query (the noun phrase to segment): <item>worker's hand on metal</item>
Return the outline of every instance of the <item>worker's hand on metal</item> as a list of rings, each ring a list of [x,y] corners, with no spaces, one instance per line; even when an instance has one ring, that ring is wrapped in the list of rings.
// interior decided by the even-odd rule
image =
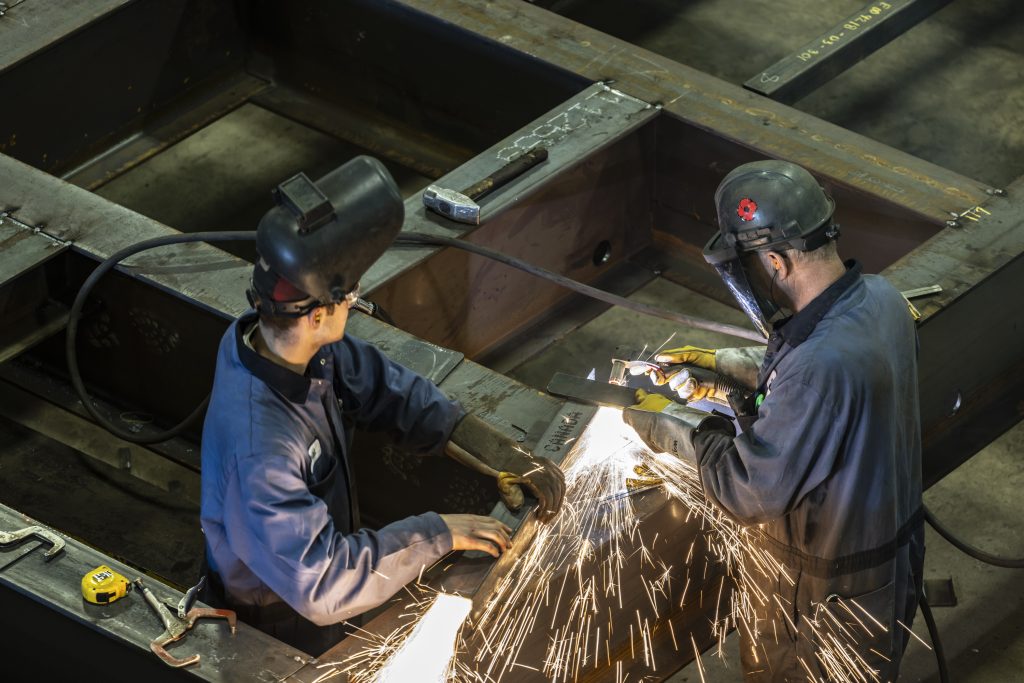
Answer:
[[[498,520],[488,516],[465,514],[442,514],[440,516],[447,526],[452,536],[453,550],[476,550],[485,552],[495,557],[499,557],[503,552],[511,547],[511,528]]]
[[[499,491],[508,507],[515,511],[523,504],[523,495],[520,486],[525,486],[538,500],[537,516],[540,521],[547,522],[557,514],[561,506],[565,490],[564,474],[556,464],[546,458],[527,456],[517,469],[523,470],[522,475],[509,472],[500,472],[498,479]]]
[[[525,498],[521,487],[525,486],[539,501],[537,516],[542,521],[550,520],[560,508],[565,488],[564,475],[555,463],[543,457],[535,457],[520,447],[518,443],[489,423],[476,415],[468,414],[458,423],[452,433],[446,451],[452,458],[476,471],[496,479],[499,491],[507,507],[515,511],[523,505]]]

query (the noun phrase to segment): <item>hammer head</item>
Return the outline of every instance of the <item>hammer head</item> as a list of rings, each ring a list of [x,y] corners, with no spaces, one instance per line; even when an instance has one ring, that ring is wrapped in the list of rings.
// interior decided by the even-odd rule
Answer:
[[[470,224],[479,224],[480,216],[480,208],[478,204],[466,195],[460,192],[435,185],[430,185],[423,193],[423,201],[425,206],[439,214],[453,220]]]

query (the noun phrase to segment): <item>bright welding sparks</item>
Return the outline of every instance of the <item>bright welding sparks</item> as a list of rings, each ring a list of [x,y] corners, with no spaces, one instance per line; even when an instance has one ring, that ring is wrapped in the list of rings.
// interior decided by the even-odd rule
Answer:
[[[446,631],[444,643],[417,648],[416,634],[435,629],[424,615],[430,599],[413,600],[406,624],[384,637],[357,634],[368,646],[324,676],[347,671],[353,683],[399,680],[461,680],[497,683],[517,670],[540,670],[552,683],[566,683],[599,666],[614,667],[616,680],[625,680],[636,665],[655,671],[654,637],[670,636],[673,648],[680,652],[680,641],[689,635],[702,679],[704,674],[694,634],[678,634],[667,619],[677,606],[709,604],[720,657],[727,630],[736,627],[753,638],[779,639],[774,627],[790,614],[792,606],[777,594],[762,591],[756,577],[781,577],[792,586],[791,573],[758,542],[759,530],[738,525],[705,498],[695,468],[671,455],[650,452],[622,420],[620,410],[601,407],[564,461],[566,492],[562,510],[552,522],[537,527],[535,537],[498,582],[475,622],[469,648],[457,641],[458,625]],[[829,680],[870,682],[880,680],[859,652],[858,639],[878,628],[854,602],[852,608],[840,600],[803,616],[817,645],[816,666]],[[645,543],[632,502],[635,494],[660,486],[687,509],[686,518],[701,523],[706,553],[693,545],[678,558],[680,570],[675,571],[652,552],[658,536]],[[377,678],[408,642],[413,675]],[[534,633],[547,634],[547,647],[542,661],[528,661],[523,647]],[[724,579],[708,577],[709,567],[717,559],[733,582],[728,591]],[[440,678],[424,678],[427,663],[444,660]],[[681,595],[673,595],[673,579],[683,579]],[[817,680],[808,661],[801,661],[812,680]]]
[[[732,594],[723,602],[722,583],[718,585],[717,608],[713,623],[713,634],[718,638],[718,655],[723,656],[722,647],[728,630],[733,627],[740,628],[755,637],[775,637],[774,633],[759,633],[765,614],[773,612],[787,620],[793,631],[798,631],[778,595],[767,595],[758,586],[755,577],[782,577],[783,581],[793,584],[790,571],[758,542],[759,529],[740,526],[707,500],[703,493],[698,474],[691,464],[668,454],[646,451],[642,453],[644,480],[661,479],[667,492],[686,506],[690,516],[698,518],[705,530],[708,553],[722,564],[734,583]],[[862,656],[861,638],[885,631],[885,627],[856,602],[839,599],[829,605],[819,604],[814,615],[802,615],[817,646],[815,652],[819,667],[831,681],[879,681],[879,675]],[[838,618],[832,610],[841,610],[854,621]],[[852,603],[866,618],[858,618],[847,604]],[[693,546],[685,564],[691,568]],[[865,633],[855,635],[855,625]],[[809,679],[816,681],[819,677],[812,673]]]
[[[617,609],[622,607],[621,571],[630,558],[625,542],[636,539],[637,520],[629,503],[625,484],[643,448],[630,438],[618,410],[601,407],[563,464],[566,477],[566,494],[561,513],[550,523],[539,527],[535,539],[500,582],[485,607],[477,628],[483,642],[476,654],[478,675],[497,681],[515,666],[527,663],[519,661],[523,645],[539,621],[541,610],[550,615],[540,627],[550,630],[549,643],[541,670],[554,681],[573,680],[588,666],[593,667],[603,639],[610,653],[611,625],[599,617],[599,603]]]
[[[445,683],[449,681],[475,679],[475,675],[461,667],[454,658],[461,642],[460,630],[472,607],[471,599],[442,593],[419,598],[409,591],[413,598],[402,617],[406,623],[387,634],[379,635],[360,629],[350,637],[364,641],[364,647],[343,661],[323,663],[319,667],[325,672],[313,683],[319,683],[347,673],[349,683],[403,683],[407,681],[424,681],[430,683]]]

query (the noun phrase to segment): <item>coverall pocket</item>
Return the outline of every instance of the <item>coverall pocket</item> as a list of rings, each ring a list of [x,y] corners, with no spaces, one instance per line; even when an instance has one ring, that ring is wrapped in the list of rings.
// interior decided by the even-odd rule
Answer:
[[[895,621],[895,581],[890,581],[878,589],[852,596],[844,596],[834,593],[827,596],[819,605],[814,636],[817,647],[827,656],[834,656],[839,663],[845,661],[850,668],[863,671],[865,667],[879,672],[880,680],[887,681],[894,656],[893,650]]]

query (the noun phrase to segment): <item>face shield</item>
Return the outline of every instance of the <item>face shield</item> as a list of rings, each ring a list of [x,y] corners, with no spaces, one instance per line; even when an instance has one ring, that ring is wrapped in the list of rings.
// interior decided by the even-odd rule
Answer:
[[[703,253],[706,261],[713,266],[736,300],[758,330],[765,338],[769,338],[770,330],[769,320],[780,310],[772,301],[765,287],[759,286],[763,269],[755,252],[739,253],[733,245],[726,244],[725,240],[721,234],[716,234],[705,247]]]

